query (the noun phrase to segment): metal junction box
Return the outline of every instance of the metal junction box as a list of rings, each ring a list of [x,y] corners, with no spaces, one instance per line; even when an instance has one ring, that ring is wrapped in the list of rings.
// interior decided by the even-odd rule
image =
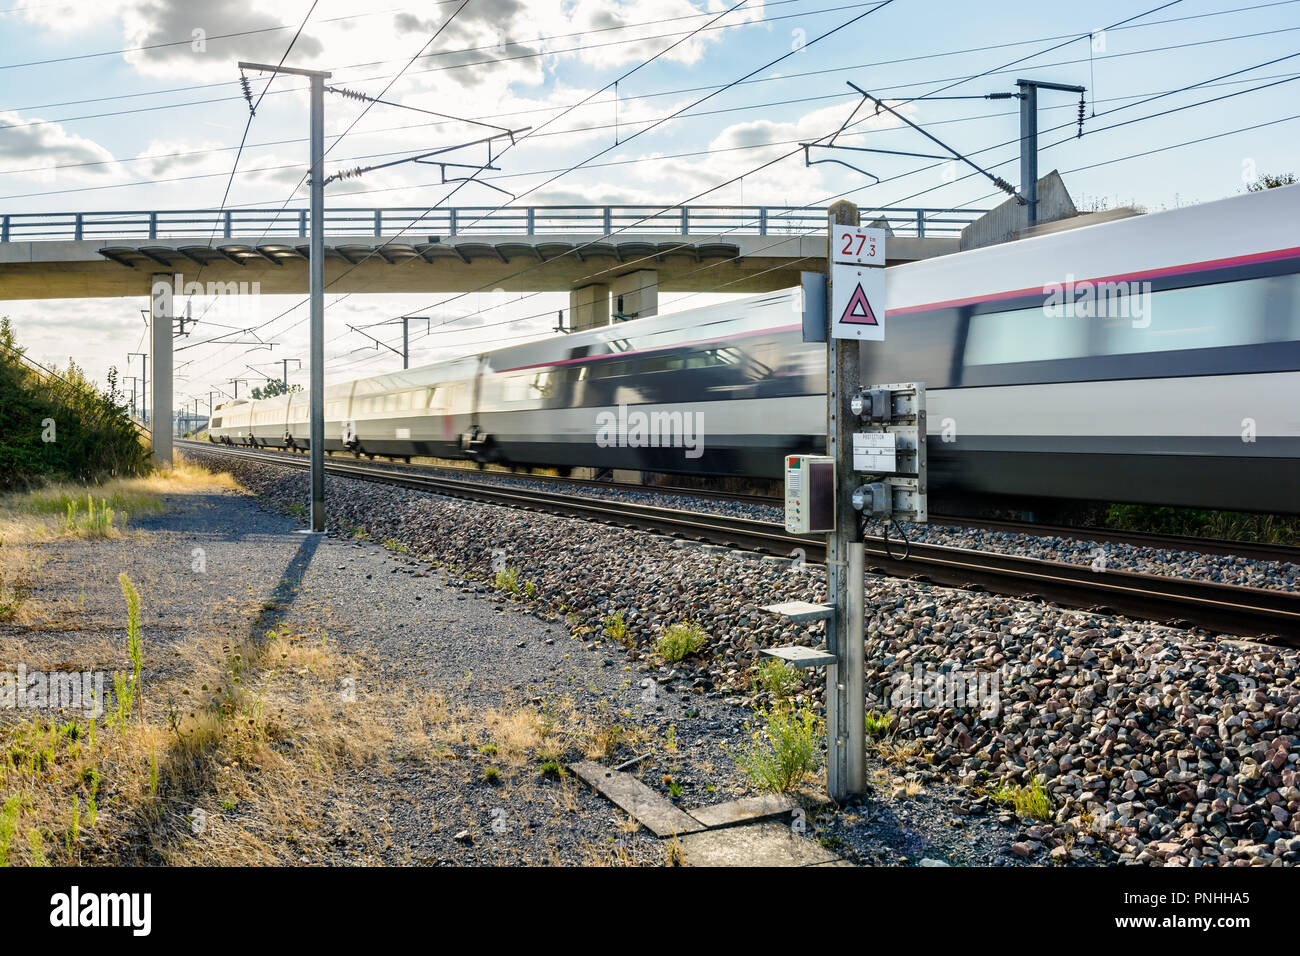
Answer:
[[[803,534],[834,531],[835,522],[835,460],[827,456],[800,455],[785,457],[785,528],[788,532]]]

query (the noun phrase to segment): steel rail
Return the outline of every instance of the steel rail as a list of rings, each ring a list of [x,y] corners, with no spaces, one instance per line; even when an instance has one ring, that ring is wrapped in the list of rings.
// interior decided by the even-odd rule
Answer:
[[[887,555],[882,537],[866,538],[868,571],[944,586],[987,591],[1021,599],[1050,601],[1061,605],[1170,624],[1180,628],[1199,628],[1221,634],[1268,638],[1300,647],[1300,594],[1114,570],[1095,571],[1090,567],[967,549],[912,543],[906,558],[898,561]],[[790,557],[799,548],[809,563],[825,561],[825,540],[789,534],[780,525],[747,519],[526,489],[516,489],[456,478],[400,472],[387,468],[327,461],[325,470],[335,476],[382,483],[450,497],[568,516],[740,549]],[[286,467],[307,468],[307,462],[287,456],[267,457],[264,453],[188,442],[189,450],[252,460],[273,461]],[[893,547],[896,554],[902,543],[895,540]]]

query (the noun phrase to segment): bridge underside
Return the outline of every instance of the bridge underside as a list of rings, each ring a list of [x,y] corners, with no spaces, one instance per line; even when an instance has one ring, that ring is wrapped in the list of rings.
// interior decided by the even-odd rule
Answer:
[[[757,293],[798,285],[800,271],[824,271],[827,254],[825,237],[727,236],[727,241],[705,242],[698,237],[658,234],[639,236],[627,233],[607,242],[603,236],[574,234],[539,237],[474,235],[463,240],[412,242],[409,237],[382,238],[326,237],[325,278],[330,293],[450,293],[499,288],[508,291],[570,291],[653,270],[659,291]],[[261,294],[305,294],[308,290],[307,239],[295,238],[274,242],[234,238],[209,245],[182,239],[115,242],[111,240],[47,240],[0,243],[0,300],[148,296],[155,273],[182,274],[187,282],[200,277],[203,283],[258,283]],[[958,251],[956,237],[890,238],[890,265]]]

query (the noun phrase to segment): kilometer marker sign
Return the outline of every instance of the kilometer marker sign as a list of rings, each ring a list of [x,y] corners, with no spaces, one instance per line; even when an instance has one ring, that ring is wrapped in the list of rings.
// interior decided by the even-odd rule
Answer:
[[[864,340],[883,341],[885,337],[885,269],[878,267],[835,263],[832,267],[832,288],[831,335],[836,338],[853,338]]]

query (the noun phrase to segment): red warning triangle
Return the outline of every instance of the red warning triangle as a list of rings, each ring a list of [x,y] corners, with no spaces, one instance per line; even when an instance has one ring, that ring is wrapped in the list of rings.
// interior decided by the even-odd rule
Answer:
[[[851,324],[877,326],[879,325],[860,282],[855,288],[844,311],[839,320],[839,324]]]

